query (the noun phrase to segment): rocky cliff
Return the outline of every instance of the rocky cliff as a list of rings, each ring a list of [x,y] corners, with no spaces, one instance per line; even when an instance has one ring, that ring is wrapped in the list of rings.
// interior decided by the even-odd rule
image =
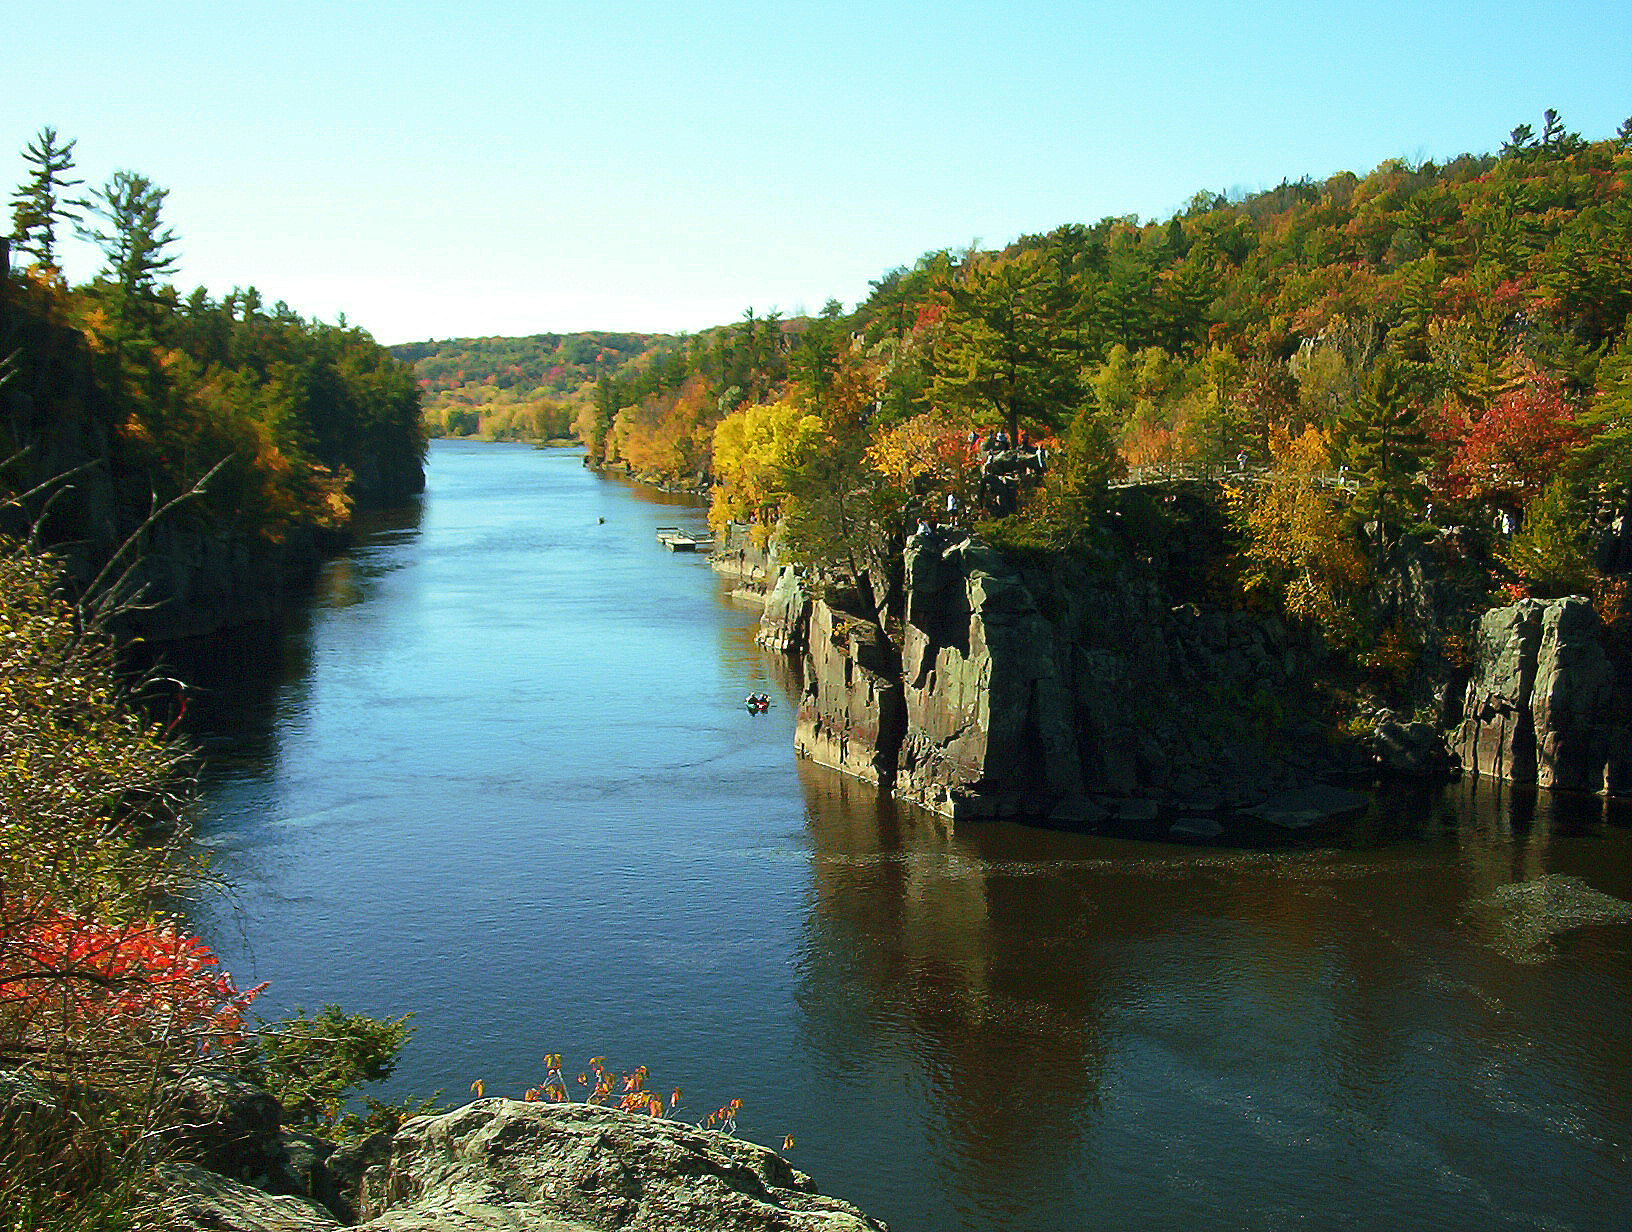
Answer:
[[[1072,827],[1109,818],[1142,824],[1190,819],[1190,832],[1206,832],[1206,817],[1227,810],[1258,810],[1259,819],[1295,826],[1357,805],[1351,793],[1310,797],[1311,784],[1355,767],[1355,750],[1333,746],[1308,690],[1313,653],[1271,618],[1174,603],[1156,582],[1135,572],[1097,574],[1069,559],[1022,567],[964,535],[933,532],[915,536],[907,545],[903,611],[883,625],[831,598],[793,601],[801,592],[786,570],[773,590],[763,630],[765,644],[802,652],[804,683],[796,738],[801,755],[895,790],[896,795],[951,817],[1029,816]]]
[[[1450,742],[1438,727],[1377,712],[1365,740],[1345,739],[1317,690],[1325,652],[1267,615],[1174,602],[1160,569],[1092,568],[1067,558],[1020,565],[963,534],[934,531],[914,536],[906,549],[904,602],[881,623],[836,598],[810,598],[790,569],[781,572],[767,604],[762,643],[802,657],[805,678],[796,739],[801,755],[893,790],[900,797],[951,817],[1026,816],[1065,825],[1174,819],[1181,834],[1207,834],[1223,814],[1291,827],[1361,806],[1365,798],[1332,785],[1365,786],[1375,774],[1435,778],[1459,769],[1519,783],[1587,791],[1632,789],[1632,722],[1591,606],[1584,598],[1527,602],[1487,613],[1479,627],[1477,659],[1460,713],[1449,714]]]
[[[1616,688],[1616,673],[1602,643],[1598,616],[1586,598],[1574,597],[1550,601],[1528,600],[1485,613],[1478,626],[1473,673],[1466,690],[1462,722],[1453,730],[1452,747],[1470,773],[1520,784],[1591,792],[1624,791],[1632,786],[1632,732],[1628,726],[1624,691]]]

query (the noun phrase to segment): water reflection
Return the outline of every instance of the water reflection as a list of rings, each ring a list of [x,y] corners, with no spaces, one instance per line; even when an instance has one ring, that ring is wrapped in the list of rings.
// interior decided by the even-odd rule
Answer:
[[[1467,785],[1421,798],[1393,823],[1419,837],[1387,847],[1361,841],[1327,850],[1272,853],[1209,852],[1068,836],[993,823],[956,828],[817,767],[801,764],[814,883],[797,993],[823,1064],[841,1072],[855,1057],[890,1055],[906,1039],[946,1137],[927,1153],[947,1210],[927,1213],[921,1226],[1020,1227],[1090,1226],[1167,1225],[1178,1206],[1204,1209],[1201,1224],[1229,1228],[1242,1201],[1262,1219],[1346,1210],[1334,1226],[1409,1225],[1454,1176],[1482,1191],[1471,1207],[1519,1226],[1544,1226],[1553,1210],[1601,1211],[1533,1188],[1498,1163],[1502,1151],[1542,1151],[1560,1167],[1603,1166],[1602,1152],[1632,1141],[1626,1091],[1632,1027],[1610,1007],[1625,1004],[1632,930],[1612,906],[1627,889],[1580,845],[1613,844],[1616,867],[1628,867],[1622,834],[1602,826],[1600,801],[1523,799]],[[1559,896],[1504,905],[1492,893],[1572,869],[1617,890],[1584,890],[1608,917],[1571,916]],[[1495,938],[1516,926],[1559,943],[1549,967],[1520,970]],[[1562,913],[1562,934],[1523,912]],[[1377,1182],[1357,1197],[1345,1178],[1363,1175]]]

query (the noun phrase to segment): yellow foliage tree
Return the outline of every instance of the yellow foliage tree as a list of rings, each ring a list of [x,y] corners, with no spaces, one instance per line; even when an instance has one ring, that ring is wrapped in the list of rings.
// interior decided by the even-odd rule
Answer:
[[[717,425],[714,435],[713,458],[716,483],[710,515],[711,524],[721,530],[731,521],[748,522],[761,546],[767,540],[782,502],[787,498],[789,481],[826,438],[823,420],[786,400],[773,403],[753,405],[731,413]]]
[[[1271,470],[1261,481],[1230,490],[1232,508],[1246,539],[1243,555],[1248,563],[1242,586],[1249,592],[1269,589],[1292,616],[1315,622],[1333,645],[1352,644],[1359,630],[1359,597],[1368,578],[1365,563],[1345,525],[1340,497],[1320,479],[1330,469],[1330,441],[1324,431],[1310,426],[1295,438],[1279,426],[1270,433]]]

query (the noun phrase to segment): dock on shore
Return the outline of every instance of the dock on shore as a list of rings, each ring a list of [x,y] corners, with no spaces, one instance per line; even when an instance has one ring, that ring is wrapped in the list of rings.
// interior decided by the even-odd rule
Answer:
[[[672,552],[690,552],[711,550],[715,544],[715,537],[711,534],[695,535],[677,526],[661,526],[655,529],[658,543]]]

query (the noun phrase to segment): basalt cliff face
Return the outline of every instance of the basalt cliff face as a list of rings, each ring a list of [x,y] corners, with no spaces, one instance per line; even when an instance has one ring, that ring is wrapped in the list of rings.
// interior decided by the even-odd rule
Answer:
[[[1475,668],[1466,690],[1462,721],[1454,730],[1451,743],[1468,772],[1515,783],[1581,791],[1623,793],[1632,788],[1632,724],[1628,696],[1603,645],[1599,617],[1585,598],[1572,597],[1551,601],[1529,600],[1485,613],[1477,629]]]
[[[1462,715],[1451,715],[1451,732],[1380,713],[1366,740],[1341,740],[1317,692],[1325,652],[1269,616],[1173,602],[1157,571],[1094,572],[1068,559],[1022,566],[964,535],[930,532],[908,542],[899,610],[878,618],[843,601],[811,597],[791,570],[782,570],[768,598],[761,643],[802,658],[804,683],[795,735],[800,755],[893,790],[897,796],[953,818],[1022,816],[1074,827],[1110,819],[1135,822],[1175,819],[1180,833],[1208,834],[1212,817],[1232,813],[1291,828],[1359,808],[1365,799],[1354,791],[1378,775],[1429,777],[1466,770],[1521,783],[1589,791],[1621,790],[1628,781],[1626,697],[1599,639],[1597,619],[1586,600],[1532,601],[1488,613],[1481,624],[1478,658]]]
[[[1173,604],[1157,583],[1134,576],[1099,577],[1066,560],[1024,569],[966,536],[917,535],[907,545],[901,617],[884,623],[805,594],[790,570],[783,571],[771,593],[761,634],[764,644],[802,655],[805,681],[795,738],[803,756],[893,789],[898,796],[949,816],[1031,816],[1072,824],[1115,815],[1132,818],[1260,805],[1298,789],[1318,774],[1340,772],[1344,755],[1319,738],[1325,730],[1298,708],[1296,683],[1309,677],[1310,653],[1272,620]]]

